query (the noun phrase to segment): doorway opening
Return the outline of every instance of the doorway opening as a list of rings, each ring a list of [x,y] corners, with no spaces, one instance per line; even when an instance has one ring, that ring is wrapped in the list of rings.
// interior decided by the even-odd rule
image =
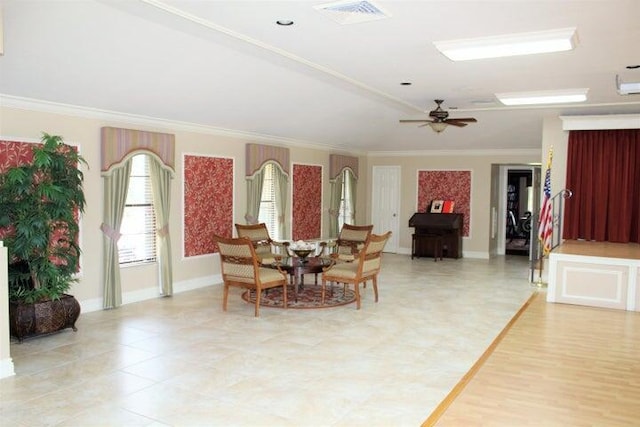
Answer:
[[[531,169],[508,169],[507,174],[507,178],[505,232],[505,254],[516,255],[529,256],[531,244],[531,234],[534,206],[534,197],[533,174]]]

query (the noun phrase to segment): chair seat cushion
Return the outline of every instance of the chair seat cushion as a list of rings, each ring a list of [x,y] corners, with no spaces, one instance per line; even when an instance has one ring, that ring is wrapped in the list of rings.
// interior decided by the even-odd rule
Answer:
[[[271,282],[286,280],[286,276],[276,269],[260,267],[259,272],[260,281],[264,284]]]
[[[281,281],[286,279],[286,275],[284,275],[277,270],[270,268],[260,267],[258,272],[260,280],[263,285],[268,283]],[[251,284],[255,283],[253,276],[244,276],[229,274],[227,274],[227,279],[231,281],[236,282]]]

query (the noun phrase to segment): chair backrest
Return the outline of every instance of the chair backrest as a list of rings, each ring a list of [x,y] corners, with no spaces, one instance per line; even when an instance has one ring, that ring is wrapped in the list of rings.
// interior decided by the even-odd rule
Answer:
[[[271,253],[271,245],[272,241],[265,223],[260,223],[258,224],[245,225],[239,224],[234,224],[239,238],[245,237],[250,239],[255,249],[258,254]]]
[[[220,255],[223,280],[228,280],[246,283],[255,283],[259,268],[256,253],[251,240],[245,237],[239,238],[226,238],[219,236],[214,236],[214,239],[217,244]]]
[[[362,269],[362,274],[370,274],[379,271],[381,264],[381,258],[383,250],[387,242],[391,235],[391,230],[386,233],[381,235],[371,234],[368,239],[363,249],[359,255],[359,262]]]
[[[359,226],[347,224],[343,224],[338,237],[338,240],[356,242],[360,242],[364,243],[372,232],[373,225],[367,225]]]
[[[344,224],[341,229],[336,244],[336,252],[341,260],[353,260],[366,241],[373,229],[373,225],[369,225],[357,226],[348,224]]]

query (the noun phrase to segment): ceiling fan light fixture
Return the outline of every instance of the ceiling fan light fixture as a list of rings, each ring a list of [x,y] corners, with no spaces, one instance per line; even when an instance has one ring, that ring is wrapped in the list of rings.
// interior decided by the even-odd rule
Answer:
[[[458,61],[537,54],[572,50],[577,44],[578,40],[576,27],[535,32],[521,33],[475,38],[433,42],[438,50],[453,61]]]
[[[526,92],[499,93],[495,94],[499,101],[505,105],[510,106],[526,105],[549,104],[558,104],[582,102],[586,101],[587,97],[588,88],[581,88],[577,89],[558,90],[548,91]]]
[[[446,129],[447,125],[445,122],[429,122],[428,124],[436,133],[440,133],[444,131]]]

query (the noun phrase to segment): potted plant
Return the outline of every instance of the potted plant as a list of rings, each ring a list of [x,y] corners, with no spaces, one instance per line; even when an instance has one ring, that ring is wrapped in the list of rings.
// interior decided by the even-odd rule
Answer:
[[[20,340],[28,336],[46,334],[70,327],[75,330],[75,323],[80,313],[80,307],[76,299],[66,293],[75,281],[79,263],[80,249],[78,244],[79,216],[84,210],[83,174],[78,167],[86,162],[74,148],[66,145],[61,137],[43,133],[42,144],[33,145],[33,161],[10,168],[0,174],[0,237],[5,241],[9,255],[9,272],[10,332]]]

